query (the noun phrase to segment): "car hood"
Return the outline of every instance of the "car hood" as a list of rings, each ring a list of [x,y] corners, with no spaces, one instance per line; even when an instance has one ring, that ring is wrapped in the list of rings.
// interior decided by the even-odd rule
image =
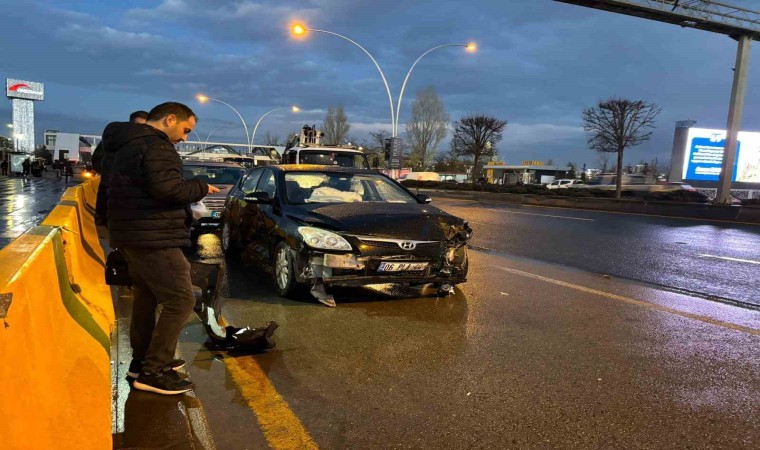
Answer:
[[[288,213],[289,217],[304,224],[333,230],[355,235],[416,240],[448,240],[458,233],[469,232],[463,220],[427,204],[371,203],[346,203],[344,204],[310,204],[294,206]]]

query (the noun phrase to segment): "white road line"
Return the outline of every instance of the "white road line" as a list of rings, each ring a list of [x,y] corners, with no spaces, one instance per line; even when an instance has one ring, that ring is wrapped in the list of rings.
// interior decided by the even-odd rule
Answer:
[[[518,214],[538,216],[557,218],[570,220],[591,221],[595,221],[595,219],[570,217],[554,215],[540,214],[534,213],[520,212],[511,210],[491,208],[478,208],[484,210],[500,212],[503,212],[511,214]]]
[[[747,263],[754,264],[760,264],[760,261],[756,261],[736,258],[718,256],[714,255],[704,254],[700,254],[699,257],[706,258],[712,258],[726,260],[730,261]]]
[[[506,272],[577,290],[583,292],[647,308],[664,312],[722,327],[758,336],[760,336],[760,330],[714,319],[710,317],[678,310],[664,306],[615,294],[610,293],[539,275],[519,270],[501,266],[492,266],[498,269]]]

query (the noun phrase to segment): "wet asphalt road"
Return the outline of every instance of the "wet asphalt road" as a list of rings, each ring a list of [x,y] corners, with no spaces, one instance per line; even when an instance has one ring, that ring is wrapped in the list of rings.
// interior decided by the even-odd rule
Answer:
[[[53,171],[44,173],[40,178],[35,177],[25,180],[20,177],[0,176],[0,213],[2,217],[0,221],[0,249],[31,227],[38,225],[55,206],[66,189],[79,183],[71,180],[68,184],[61,179],[57,179]]]
[[[754,448],[760,439],[760,312],[560,266],[472,250],[470,279],[449,298],[438,298],[425,291],[389,294],[385,288],[340,291],[336,297],[339,306],[332,310],[310,299],[288,300],[275,295],[268,278],[242,263],[229,263],[224,316],[235,325],[256,325],[272,319],[280,323],[275,351],[253,357],[216,354],[203,346],[204,336],[198,323],[186,328],[180,345],[204,408],[218,448],[259,448],[272,440],[256,412],[247,408],[225,366],[231,357],[254,360],[312,438],[322,448]],[[198,257],[209,263],[218,257],[218,237],[204,234]]]
[[[656,217],[594,212],[588,211],[501,204],[486,204],[463,200],[435,198],[433,205],[469,220],[474,230],[473,246],[504,253],[659,285],[705,296],[713,296],[747,303],[760,307],[760,226]]]

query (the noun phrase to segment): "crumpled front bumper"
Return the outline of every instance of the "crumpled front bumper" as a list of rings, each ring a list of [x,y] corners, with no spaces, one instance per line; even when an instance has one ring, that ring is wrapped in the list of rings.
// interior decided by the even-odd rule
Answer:
[[[424,284],[431,283],[443,283],[458,284],[466,281],[467,271],[466,245],[447,249],[441,255],[431,256],[403,254],[393,254],[370,256],[364,256],[354,253],[335,254],[309,250],[301,251],[296,259],[298,280],[301,283],[309,283],[320,278],[325,285],[338,286],[360,286],[369,284],[396,283]],[[382,262],[413,263],[427,263],[427,268],[419,271],[398,271],[384,272],[379,269]]]

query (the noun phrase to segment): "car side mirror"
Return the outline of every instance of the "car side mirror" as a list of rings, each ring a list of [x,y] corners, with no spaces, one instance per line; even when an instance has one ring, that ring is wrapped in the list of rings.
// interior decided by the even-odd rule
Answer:
[[[270,197],[268,192],[254,192],[245,195],[244,200],[251,203],[260,204],[265,204],[272,203],[273,199]]]
[[[432,202],[432,198],[425,194],[418,194],[417,193],[416,198],[424,203],[428,204]]]

